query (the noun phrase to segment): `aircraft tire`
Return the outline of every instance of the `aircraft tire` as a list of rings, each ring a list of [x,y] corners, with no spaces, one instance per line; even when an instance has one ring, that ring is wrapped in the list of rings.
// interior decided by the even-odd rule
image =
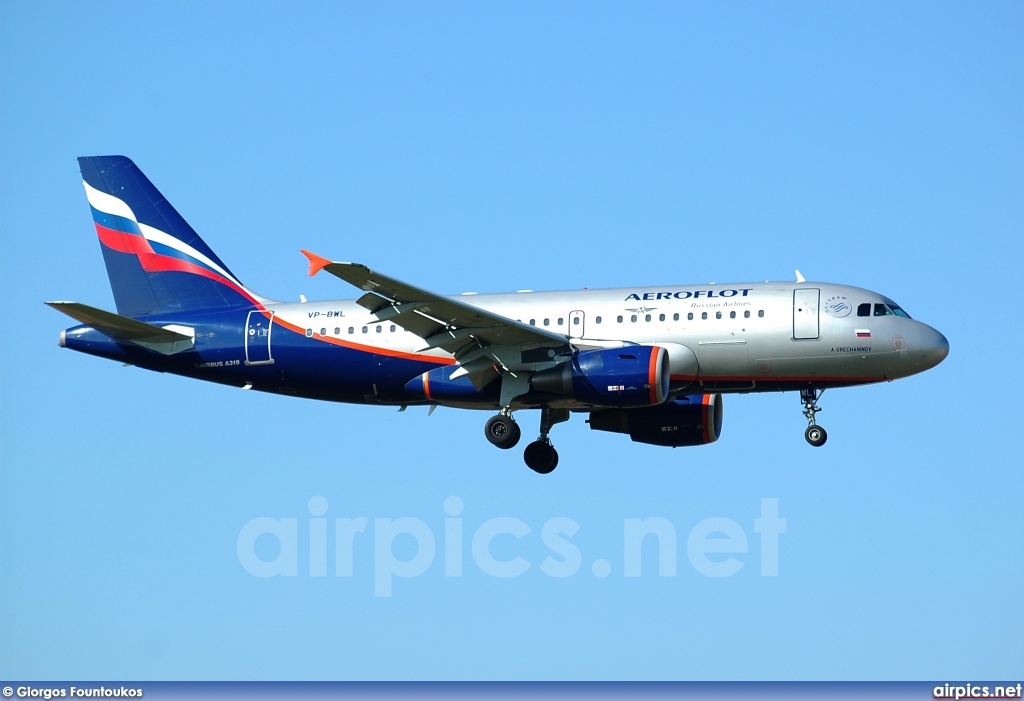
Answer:
[[[823,427],[815,425],[810,425],[805,432],[805,438],[810,445],[817,447],[824,445],[827,439],[827,433]]]
[[[516,422],[509,416],[499,414],[489,419],[485,426],[485,434],[489,442],[493,445],[501,449],[511,449],[519,442],[521,435],[521,431]]]
[[[549,443],[542,441],[536,441],[529,444],[524,452],[524,460],[530,469],[540,474],[548,474],[554,470],[558,463],[558,456],[557,452]]]

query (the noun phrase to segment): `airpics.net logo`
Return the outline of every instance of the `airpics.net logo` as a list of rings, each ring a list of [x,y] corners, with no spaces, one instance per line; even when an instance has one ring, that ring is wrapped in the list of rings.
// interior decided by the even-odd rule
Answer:
[[[581,532],[581,525],[569,517],[551,517],[536,530],[520,518],[501,516],[475,523],[464,523],[464,501],[453,495],[443,501],[443,523],[439,538],[427,522],[416,517],[374,518],[360,517],[327,518],[329,500],[315,495],[307,502],[308,517],[296,518],[257,517],[244,524],[237,537],[237,557],[244,570],[257,578],[296,577],[308,570],[309,577],[327,577],[330,569],[335,577],[353,577],[359,565],[373,570],[373,596],[391,597],[397,579],[410,579],[425,574],[440,558],[445,577],[461,577],[469,565],[488,576],[505,579],[519,577],[535,566],[546,576],[560,579],[575,576],[584,568],[584,555],[572,538]],[[732,577],[755,558],[760,560],[760,576],[773,577],[779,574],[779,535],[786,533],[786,519],[779,516],[777,498],[761,498],[760,514],[752,519],[752,528],[760,542],[752,549],[746,528],[737,521],[723,517],[708,517],[695,524],[685,536],[686,555],[691,567],[704,577],[719,578]],[[648,558],[656,545],[656,568],[647,562],[647,572],[656,570],[661,577],[676,577],[679,533],[673,521],[661,517],[623,518],[621,575],[639,578],[644,568],[644,543],[648,543]],[[607,558],[590,561],[591,575],[602,579],[612,574],[613,566]],[[546,552],[532,561],[523,555],[537,550],[525,547],[525,539],[538,537]],[[364,552],[372,538],[372,563],[355,555]],[[309,550],[300,546],[300,527]],[[508,543],[524,545],[518,553]],[[329,530],[334,540],[329,548]]]

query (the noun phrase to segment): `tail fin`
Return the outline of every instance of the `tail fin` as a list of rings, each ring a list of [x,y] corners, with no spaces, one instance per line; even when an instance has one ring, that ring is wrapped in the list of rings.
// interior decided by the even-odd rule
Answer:
[[[78,158],[87,197],[91,207],[118,313],[125,316],[135,317],[153,313],[260,306],[267,301],[246,289],[131,160],[121,155]]]

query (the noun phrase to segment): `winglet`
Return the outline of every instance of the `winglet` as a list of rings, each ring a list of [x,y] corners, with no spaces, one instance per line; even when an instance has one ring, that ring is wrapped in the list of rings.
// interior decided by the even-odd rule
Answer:
[[[309,251],[303,249],[301,252],[309,261],[309,276],[314,276],[322,269],[331,264],[332,261],[317,255]]]

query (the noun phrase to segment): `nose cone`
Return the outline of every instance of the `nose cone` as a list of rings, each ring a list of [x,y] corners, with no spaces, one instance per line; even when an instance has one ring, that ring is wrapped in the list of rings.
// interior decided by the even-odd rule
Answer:
[[[918,343],[917,354],[923,369],[928,369],[936,366],[948,356],[949,350],[949,344],[944,335],[929,326],[922,325],[918,337]]]

